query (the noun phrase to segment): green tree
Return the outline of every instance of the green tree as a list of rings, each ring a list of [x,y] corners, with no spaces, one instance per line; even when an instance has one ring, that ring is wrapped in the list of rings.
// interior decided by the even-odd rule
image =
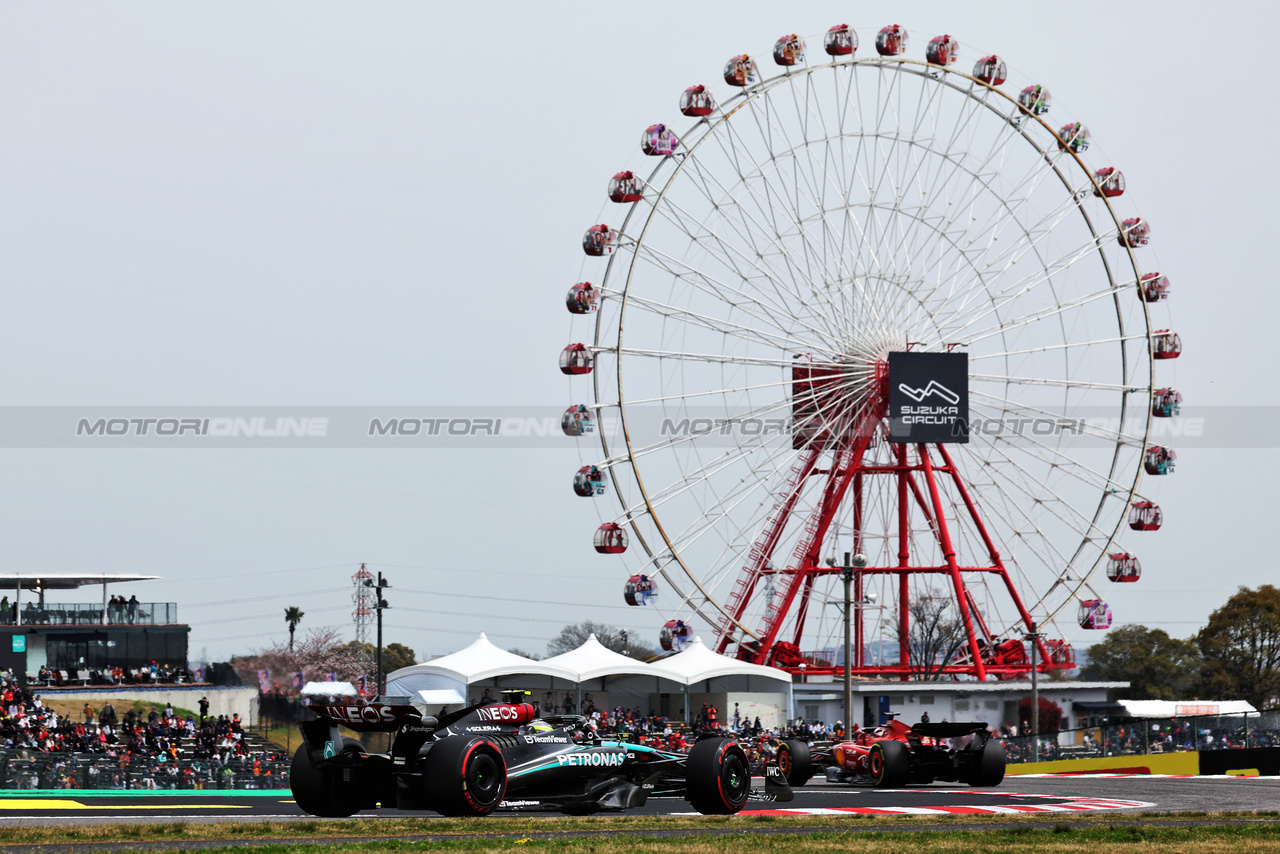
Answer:
[[[417,663],[416,652],[405,645],[392,642],[383,647],[382,665],[384,674],[389,673],[407,666]],[[360,643],[354,640],[347,643],[344,648],[353,656],[365,661],[370,676],[376,664],[376,645],[365,643]]]
[[[1111,630],[1103,640],[1088,649],[1089,663],[1081,671],[1081,678],[1104,681],[1129,681],[1131,687],[1121,693],[1129,699],[1187,699],[1194,693],[1199,679],[1201,659],[1199,648],[1194,641],[1172,638],[1165,631],[1138,625],[1130,625]]]
[[[635,633],[616,627],[587,620],[577,624],[566,625],[557,636],[548,643],[547,650],[548,656],[554,656],[580,647],[592,633],[602,645],[611,650],[641,660],[646,660],[656,655],[656,651],[636,638]]]
[[[390,643],[383,647],[383,667],[384,673],[390,673],[417,663],[416,651],[400,643]]]
[[[1280,590],[1271,585],[1262,585],[1257,590],[1241,587],[1226,603],[1211,614],[1208,623],[1196,636],[1204,661],[1199,690],[1202,696],[1218,699],[1244,699],[1259,709],[1273,706],[1280,695]]]
[[[295,606],[285,607],[285,619],[288,625],[289,635],[289,650],[293,649],[295,631],[304,616],[304,612],[299,608]]]

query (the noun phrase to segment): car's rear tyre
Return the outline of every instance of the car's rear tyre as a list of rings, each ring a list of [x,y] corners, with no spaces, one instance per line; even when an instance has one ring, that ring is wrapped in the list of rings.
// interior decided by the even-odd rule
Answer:
[[[814,776],[814,770],[810,748],[807,743],[799,739],[785,739],[779,744],[777,758],[778,765],[784,778],[791,787],[799,787],[804,785]]]
[[[1000,785],[1004,778],[1006,769],[1006,757],[1003,745],[993,738],[989,738],[983,748],[981,756],[975,764],[966,781],[971,787],[991,787]]]
[[[335,767],[316,767],[311,758],[310,748],[304,742],[295,753],[290,770],[290,784],[295,803],[307,813],[321,817],[348,817],[373,803],[368,803],[367,793],[357,777],[349,768]],[[364,746],[356,739],[342,738],[341,753],[366,753]]]
[[[870,749],[868,757],[868,772],[874,786],[878,788],[898,788],[906,785],[910,779],[910,757],[907,746],[899,741],[885,740],[875,742]]]
[[[484,816],[493,811],[503,800],[507,781],[506,766],[500,749],[488,739],[463,736],[447,737],[432,746],[426,757],[423,777],[427,803],[430,808],[447,816]]]
[[[750,794],[751,777],[746,754],[735,740],[710,738],[698,741],[693,747],[686,762],[686,775],[687,797],[693,807],[700,813],[711,815],[735,814],[743,808]]]

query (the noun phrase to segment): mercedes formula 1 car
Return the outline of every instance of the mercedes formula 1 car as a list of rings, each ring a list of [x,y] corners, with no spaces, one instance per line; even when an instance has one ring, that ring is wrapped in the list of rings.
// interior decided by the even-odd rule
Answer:
[[[304,738],[291,765],[291,787],[297,806],[312,815],[331,817],[345,816],[376,807],[433,811],[452,816],[483,816],[499,808],[533,808],[578,813],[638,808],[651,796],[682,796],[703,814],[737,814],[748,800],[789,801],[794,796],[776,762],[766,767],[764,790],[753,790],[747,755],[734,739],[712,736],[698,739],[688,754],[599,738],[583,716],[537,716],[530,704],[500,703],[472,706],[437,718],[411,702],[378,700],[366,705],[312,705],[301,727]],[[395,732],[389,754],[370,754],[360,742],[340,735],[339,725],[358,732],[379,731]]]
[[[992,737],[983,722],[920,723],[910,726],[891,718],[885,726],[861,730],[850,739],[817,747],[811,755],[799,745],[788,742],[789,756],[778,761],[791,785],[801,784],[799,778],[813,764],[822,767],[829,782],[868,783],[879,788],[894,788],[914,784],[928,784],[937,781],[957,782],[976,787],[998,786],[1004,778],[1006,761],[1003,745]]]

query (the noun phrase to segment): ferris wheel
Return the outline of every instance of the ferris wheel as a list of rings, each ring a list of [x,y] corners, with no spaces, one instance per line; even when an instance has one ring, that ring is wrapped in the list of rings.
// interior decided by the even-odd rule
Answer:
[[[678,97],[685,125],[650,124],[640,136],[647,169],[620,170],[608,183],[609,217],[586,231],[587,277],[567,293],[577,339],[560,354],[575,397],[561,424],[588,451],[572,487],[601,511],[594,548],[626,563],[625,600],[663,613],[662,646],[677,649],[697,632],[714,638],[717,650],[745,659],[815,673],[843,666],[841,587],[850,574],[856,611],[852,666],[859,675],[1012,677],[1029,669],[1026,633],[1068,620],[1086,629],[1106,629],[1113,618],[1102,586],[1139,579],[1141,564],[1122,542],[1162,527],[1164,515],[1142,480],[1172,473],[1176,453],[1152,440],[1154,420],[1177,416],[1182,398],[1156,363],[1181,355],[1181,340],[1155,315],[1164,309],[1170,280],[1152,267],[1148,221],[1126,210],[1125,177],[1109,163],[1090,164],[1097,149],[1085,124],[1050,115],[1051,95],[1043,85],[1011,86],[1005,60],[982,54],[960,66],[961,45],[948,34],[929,40],[923,60],[908,57],[906,29],[885,26],[861,58],[856,30],[832,27],[814,52],[798,34],[777,39],[770,58],[735,55],[722,68],[723,89],[693,85]],[[903,382],[893,371],[924,353],[963,359],[958,382]],[[968,411],[947,439],[911,441],[905,424],[960,403],[964,384]],[[961,642],[944,654],[919,650],[920,621],[944,617],[964,626]],[[1069,667],[1074,655],[1064,637],[1034,640],[1043,667]],[[899,393],[912,398],[892,419],[889,400]]]

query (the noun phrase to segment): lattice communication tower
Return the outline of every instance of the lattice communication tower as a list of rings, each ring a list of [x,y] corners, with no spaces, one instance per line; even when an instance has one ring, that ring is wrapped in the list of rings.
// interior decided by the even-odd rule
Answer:
[[[367,568],[367,564],[362,563],[359,570],[352,577],[354,588],[352,599],[354,606],[352,614],[355,627],[355,639],[357,643],[365,644],[369,643],[370,626],[374,618],[377,591],[372,585],[374,576]]]

